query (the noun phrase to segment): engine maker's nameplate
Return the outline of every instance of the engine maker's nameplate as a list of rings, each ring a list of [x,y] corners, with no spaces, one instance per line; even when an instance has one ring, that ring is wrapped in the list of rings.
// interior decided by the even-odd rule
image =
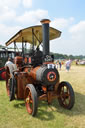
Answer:
[[[53,64],[48,64],[47,67],[49,69],[54,69],[55,67],[55,65]]]

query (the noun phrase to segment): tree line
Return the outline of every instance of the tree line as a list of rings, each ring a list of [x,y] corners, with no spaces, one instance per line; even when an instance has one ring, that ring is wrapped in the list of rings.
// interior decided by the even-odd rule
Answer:
[[[76,59],[80,60],[85,59],[85,56],[83,55],[69,55],[65,54],[53,53],[55,59],[70,59],[75,60]]]

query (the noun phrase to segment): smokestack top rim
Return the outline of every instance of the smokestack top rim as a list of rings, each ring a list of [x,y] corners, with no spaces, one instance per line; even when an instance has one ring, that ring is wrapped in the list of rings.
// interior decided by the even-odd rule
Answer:
[[[48,22],[48,25],[51,21],[48,19],[42,19],[40,22],[43,24],[47,24]]]

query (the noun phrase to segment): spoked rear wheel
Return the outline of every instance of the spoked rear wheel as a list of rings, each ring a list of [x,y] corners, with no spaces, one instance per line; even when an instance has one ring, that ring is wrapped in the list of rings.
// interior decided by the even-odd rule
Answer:
[[[33,116],[35,116],[37,112],[38,102],[37,93],[33,85],[32,84],[28,84],[25,89],[25,103],[27,111],[27,112]]]
[[[67,109],[71,109],[74,105],[75,99],[74,92],[72,87],[71,84],[65,81],[64,81],[60,83],[58,89],[59,99],[58,97],[59,104],[63,107]]]

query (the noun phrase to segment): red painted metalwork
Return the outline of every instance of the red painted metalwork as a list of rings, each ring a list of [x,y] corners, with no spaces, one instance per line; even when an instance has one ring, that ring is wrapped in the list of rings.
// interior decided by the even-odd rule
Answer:
[[[4,72],[3,71],[1,75],[2,79],[6,80],[6,71],[5,71]]]
[[[14,63],[18,66],[16,67],[21,67],[23,63],[23,57],[19,56],[16,56],[14,59]]]
[[[5,67],[1,68],[0,69],[0,80],[6,80],[6,74]]]

